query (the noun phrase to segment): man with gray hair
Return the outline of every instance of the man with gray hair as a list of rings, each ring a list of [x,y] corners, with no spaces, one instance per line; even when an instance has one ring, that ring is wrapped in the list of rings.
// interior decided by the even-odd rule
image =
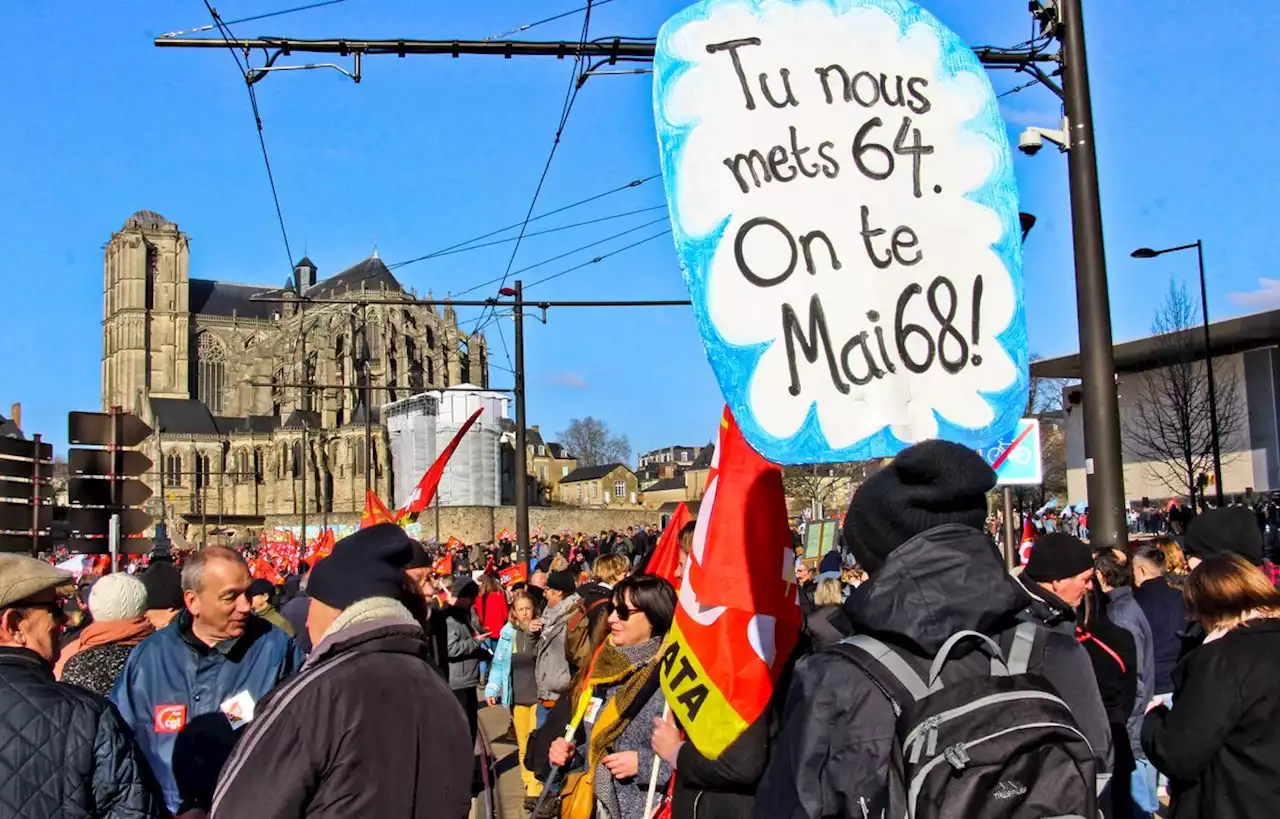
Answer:
[[[248,593],[253,578],[241,553],[223,546],[208,546],[188,558],[181,572],[184,607],[169,625],[142,641],[132,652],[110,696],[134,732],[163,789],[167,808],[178,816],[198,817],[209,809],[217,776],[242,728],[253,721],[257,704],[282,680],[300,668],[303,659],[290,636],[253,615]]]

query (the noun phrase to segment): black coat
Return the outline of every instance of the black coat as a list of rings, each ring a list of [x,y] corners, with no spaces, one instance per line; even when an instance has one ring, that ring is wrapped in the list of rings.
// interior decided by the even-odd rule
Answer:
[[[466,717],[449,687],[429,662],[421,629],[405,609],[402,616],[349,626],[318,645],[303,672],[271,692],[223,768],[213,802],[211,819],[279,819],[369,817],[394,819],[464,819],[470,810],[474,754]]]
[[[1171,819],[1250,819],[1276,815],[1280,801],[1280,664],[1280,620],[1269,619],[1250,622],[1195,650],[1174,669],[1174,710],[1158,707],[1147,715],[1142,730],[1142,746],[1155,767],[1170,778]]]
[[[1134,598],[1142,609],[1151,627],[1155,665],[1155,694],[1167,694],[1173,691],[1172,673],[1178,661],[1182,647],[1181,633],[1187,625],[1183,596],[1179,590],[1170,586],[1164,576],[1147,581],[1133,591]]]
[[[821,651],[797,663],[787,697],[781,730],[772,749],[771,758],[756,794],[754,816],[764,819],[857,819],[879,816],[886,807],[888,767],[896,728],[891,704],[872,681],[843,656],[830,651]],[[932,658],[950,635],[959,630],[975,630],[995,636],[1012,628],[1030,600],[1026,591],[1009,577],[990,539],[977,530],[953,524],[932,529],[897,547],[871,579],[854,591],[845,605],[856,629],[896,645],[918,673],[927,674]],[[1087,658],[1072,635],[1049,632],[1036,635],[1043,647],[1042,671],[1072,708],[1088,739],[1110,745],[1110,737]],[[990,659],[978,650],[956,656],[943,668],[942,679],[948,683],[988,672]]]
[[[160,819],[169,815],[157,784],[142,753],[113,706],[105,698],[78,687],[55,682],[51,665],[26,649],[0,648],[0,815],[9,819]]]
[[[853,626],[848,616],[840,605],[829,604],[817,607],[806,616],[806,627],[814,644],[819,647],[833,643],[838,642],[853,633]]]

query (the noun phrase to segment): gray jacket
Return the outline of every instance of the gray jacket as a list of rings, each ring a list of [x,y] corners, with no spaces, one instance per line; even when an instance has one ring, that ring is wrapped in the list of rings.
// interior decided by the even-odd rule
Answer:
[[[572,680],[572,672],[565,651],[567,621],[578,605],[580,598],[576,593],[564,599],[560,604],[548,607],[542,614],[543,627],[538,641],[535,659],[535,678],[537,685],[537,694],[540,700],[556,700]]]
[[[479,665],[481,660],[488,659],[489,654],[473,636],[480,631],[474,610],[464,613],[460,610],[452,607],[444,613],[447,643],[448,675],[450,688],[454,690],[463,690],[476,687],[480,682]]]
[[[1141,731],[1147,705],[1154,695],[1155,677],[1154,643],[1151,629],[1145,614],[1134,597],[1132,588],[1126,586],[1112,589],[1108,594],[1110,601],[1109,613],[1111,620],[1131,633],[1134,637],[1138,662],[1138,685],[1134,711],[1126,725],[1135,758],[1145,758],[1141,745]]]

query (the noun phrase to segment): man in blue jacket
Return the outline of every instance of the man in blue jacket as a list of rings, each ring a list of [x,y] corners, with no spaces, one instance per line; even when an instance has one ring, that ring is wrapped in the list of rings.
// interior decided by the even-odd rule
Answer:
[[[229,755],[240,729],[254,719],[256,706],[276,684],[302,666],[303,657],[287,634],[252,614],[248,593],[252,578],[244,558],[234,549],[212,545],[192,554],[181,571],[184,607],[173,622],[136,646],[109,697],[134,732],[163,789],[168,809],[178,815],[208,809],[221,766]]]

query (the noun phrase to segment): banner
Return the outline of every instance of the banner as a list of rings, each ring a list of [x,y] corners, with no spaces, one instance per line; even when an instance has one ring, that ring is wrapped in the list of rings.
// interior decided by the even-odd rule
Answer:
[[[672,515],[662,533],[646,568],[646,573],[664,578],[678,588],[680,582],[677,578],[681,555],[679,537],[681,531],[693,518],[686,504],[681,502]]]
[[[653,84],[656,127],[675,243],[708,359],[743,434],[756,450],[775,463],[845,462],[892,455],[917,441],[940,437],[978,449],[1012,432],[1026,404],[1029,382],[1018,199],[1009,141],[989,79],[974,53],[953,31],[909,0],[704,0],[669,18],[657,37]]]
[[[361,515],[360,528],[362,529],[383,523],[395,523],[396,519],[392,517],[386,506],[372,490],[366,490],[366,503]]]
[[[746,443],[729,410],[725,410],[713,459],[673,623],[661,656],[660,680],[669,704],[699,752],[714,760],[765,711],[780,673],[798,640],[801,618],[797,602],[790,532],[781,470],[761,457]]]
[[[426,509],[435,495],[444,470],[463,437],[484,410],[481,406],[463,423],[444,450],[440,454],[420,480],[404,506],[396,512],[395,520],[404,521],[415,517]]]

